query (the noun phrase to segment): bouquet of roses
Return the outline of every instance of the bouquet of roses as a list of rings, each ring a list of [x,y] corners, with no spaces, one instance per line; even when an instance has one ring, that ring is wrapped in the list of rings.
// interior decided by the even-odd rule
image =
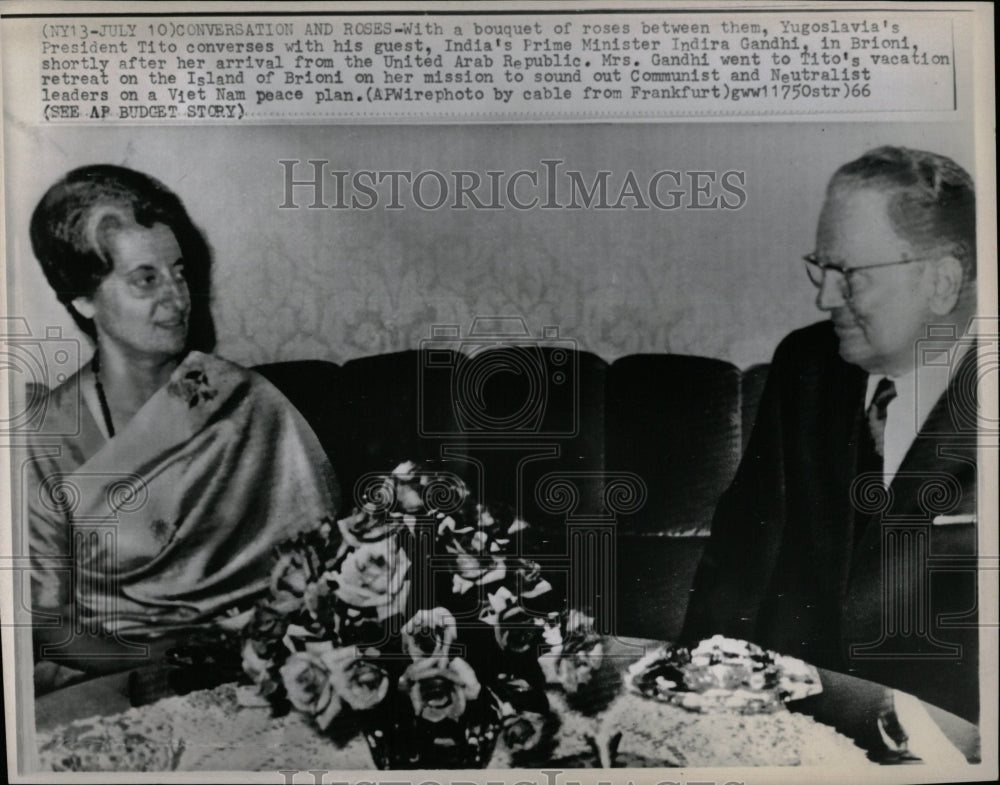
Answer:
[[[243,668],[275,711],[297,710],[310,716],[320,729],[331,731],[348,718],[362,726],[377,766],[386,768],[486,766],[498,740],[522,756],[543,755],[558,726],[544,689],[555,684],[572,693],[588,682],[601,663],[602,643],[590,616],[566,606],[537,563],[523,556],[528,525],[503,507],[478,502],[458,476],[405,462],[387,475],[369,476],[352,515],[296,536],[278,547],[268,595],[258,604],[244,632]]]

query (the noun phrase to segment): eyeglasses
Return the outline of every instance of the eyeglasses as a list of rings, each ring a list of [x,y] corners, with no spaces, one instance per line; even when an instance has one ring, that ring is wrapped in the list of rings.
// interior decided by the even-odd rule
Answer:
[[[845,299],[852,299],[858,291],[859,280],[855,274],[875,269],[908,264],[923,261],[929,261],[937,257],[923,257],[866,265],[849,267],[821,261],[814,252],[803,256],[809,278],[816,288],[822,288],[827,274],[833,273],[837,275],[837,283],[840,290]]]

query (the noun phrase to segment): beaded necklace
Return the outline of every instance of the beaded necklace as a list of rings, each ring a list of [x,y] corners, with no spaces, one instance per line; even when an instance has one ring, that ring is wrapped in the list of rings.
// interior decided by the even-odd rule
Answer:
[[[95,350],[92,360],[92,369],[97,393],[102,413],[109,438],[114,438],[115,432],[111,412],[100,376],[100,365],[99,352]]]

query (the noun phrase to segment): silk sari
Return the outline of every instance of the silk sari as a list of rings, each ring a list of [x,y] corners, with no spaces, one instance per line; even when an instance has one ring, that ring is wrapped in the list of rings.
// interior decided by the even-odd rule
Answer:
[[[334,515],[339,496],[332,469],[312,430],[295,408],[264,377],[214,356],[193,352],[178,367],[171,378],[113,438],[105,437],[87,401],[94,388],[86,368],[55,391],[47,403],[46,427],[32,450],[28,506],[33,608],[38,619],[49,609],[72,606],[75,626],[132,639],[216,623],[247,609],[268,584],[273,545]],[[62,434],[46,442],[45,432]]]

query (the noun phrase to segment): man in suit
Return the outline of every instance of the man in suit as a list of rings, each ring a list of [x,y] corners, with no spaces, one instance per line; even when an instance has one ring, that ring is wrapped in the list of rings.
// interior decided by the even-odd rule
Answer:
[[[925,152],[884,146],[840,168],[830,182],[818,226],[815,251],[806,257],[807,270],[818,291],[816,305],[831,318],[788,335],[775,352],[752,435],[735,479],[718,506],[709,543],[697,572],[682,638],[689,641],[717,633],[744,638],[831,670],[852,674],[913,694],[977,723],[978,717],[978,638],[976,626],[976,350],[966,331],[975,312],[975,206],[972,180],[950,159]]]

